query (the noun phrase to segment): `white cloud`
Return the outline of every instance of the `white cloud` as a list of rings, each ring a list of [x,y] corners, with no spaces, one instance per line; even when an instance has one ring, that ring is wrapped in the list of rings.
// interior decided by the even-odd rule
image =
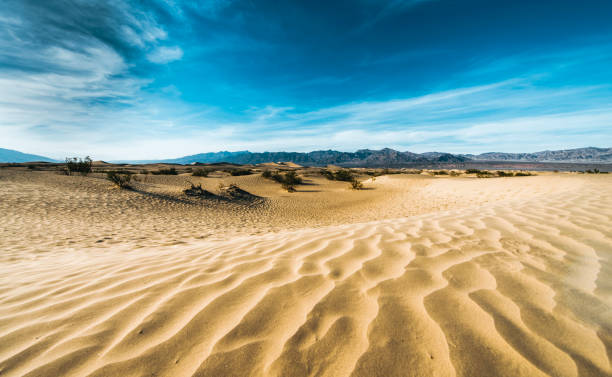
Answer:
[[[177,46],[165,47],[167,46],[163,46],[157,48],[153,51],[147,55],[148,60],[154,63],[159,64],[165,64],[173,61],[180,60],[183,56],[183,52],[181,48]]]

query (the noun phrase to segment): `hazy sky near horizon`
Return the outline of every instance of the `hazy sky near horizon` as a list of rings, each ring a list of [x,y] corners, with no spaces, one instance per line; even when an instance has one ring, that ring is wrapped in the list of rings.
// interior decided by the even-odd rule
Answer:
[[[96,159],[156,159],[220,150],[280,151],[343,150],[390,147],[401,150],[476,153],[491,151],[523,152],[591,146],[612,147],[612,0],[499,0],[232,1],[128,0],[5,0],[0,10],[0,147],[59,158],[71,155],[90,155]]]

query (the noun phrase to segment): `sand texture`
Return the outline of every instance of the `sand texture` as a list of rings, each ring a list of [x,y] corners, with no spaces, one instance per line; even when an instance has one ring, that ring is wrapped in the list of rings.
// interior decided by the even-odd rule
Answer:
[[[384,176],[365,183],[368,190],[353,192],[342,183],[313,178],[291,195],[259,176],[230,177],[263,200],[253,204],[199,204],[179,195],[182,177],[151,177],[145,193],[112,190],[105,181],[91,177],[63,177],[42,172],[0,173],[0,241],[0,376],[554,376],[610,376],[612,351],[612,177],[562,174],[486,179],[467,177]],[[227,178],[203,178],[210,188]]]

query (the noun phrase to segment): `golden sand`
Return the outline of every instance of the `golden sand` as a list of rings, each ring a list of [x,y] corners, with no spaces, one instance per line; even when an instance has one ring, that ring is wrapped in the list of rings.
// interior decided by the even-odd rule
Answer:
[[[612,175],[547,174],[531,177],[478,179],[470,177],[385,176],[364,182],[369,190],[351,191],[345,182],[332,182],[312,176],[292,195],[259,175],[236,177],[145,176],[135,191],[119,191],[98,176],[80,177],[1,169],[0,184],[0,376],[610,376],[612,370]],[[189,179],[214,189],[221,182],[235,182],[263,200],[253,205],[199,202],[180,193]]]

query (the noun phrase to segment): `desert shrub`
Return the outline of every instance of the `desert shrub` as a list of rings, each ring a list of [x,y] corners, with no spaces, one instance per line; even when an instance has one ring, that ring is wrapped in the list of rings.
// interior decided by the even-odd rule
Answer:
[[[529,172],[519,172],[515,173],[515,176],[532,176],[533,174]]]
[[[600,174],[600,170],[596,168],[594,169],[589,169],[585,171],[588,174]]]
[[[192,172],[192,176],[201,177],[208,177],[210,171],[206,169],[197,169]]]
[[[272,180],[278,183],[282,183],[284,181],[284,177],[277,171],[273,172],[270,172],[268,177],[267,178]]]
[[[276,172],[272,174],[271,179],[279,183],[282,183],[284,181],[283,176],[278,172]]]
[[[497,171],[497,175],[500,177],[513,177],[515,173],[502,171]]]
[[[73,158],[65,158],[65,162],[67,174],[70,175],[73,173],[79,173],[82,175],[86,175],[92,172],[92,159],[88,156],[83,159],[75,157]]]
[[[467,174],[477,174],[482,172],[481,170],[477,169],[469,168],[471,169],[466,169],[465,172]]]
[[[293,185],[302,184],[303,180],[302,181],[302,177],[298,176],[296,172],[294,171],[289,171],[284,174],[283,181],[284,182],[288,184]]]
[[[36,169],[36,165],[30,164],[26,166],[28,167],[27,168],[31,170],[35,170]]]
[[[492,173],[491,173],[488,171],[478,171],[480,172],[476,173],[477,177],[480,178],[488,178],[492,177]]]
[[[178,171],[173,167],[172,168],[166,169],[160,169],[156,171],[152,171],[151,173],[155,175],[178,175]]]
[[[146,175],[149,174],[149,171],[145,169],[141,169],[143,170],[140,170],[140,174]]]
[[[131,180],[131,175],[126,173],[122,173],[115,171],[108,171],[107,174],[107,179],[117,186],[118,187],[122,189],[126,189],[131,188],[129,184]]]
[[[189,196],[206,197],[214,197],[216,196],[212,193],[204,189],[201,184],[195,185],[196,184],[190,182],[191,186],[192,187],[183,190],[184,194]]]
[[[262,177],[269,179],[281,184],[283,188],[290,192],[295,192],[295,185],[303,184],[303,179],[294,171],[289,171],[283,174],[277,171],[272,172],[270,171],[265,171],[262,173]]]
[[[343,169],[338,171],[334,174],[334,179],[340,181],[352,182],[354,179],[354,177],[351,171]]]
[[[460,172],[454,171],[450,171],[450,175],[453,176],[460,176],[461,174]]]
[[[229,172],[231,176],[237,176],[250,175],[253,173],[249,170],[233,169],[234,170],[230,170]]]
[[[346,169],[343,169],[336,172],[332,172],[332,171],[326,169],[322,169],[320,172],[321,175],[330,180],[344,181],[349,182],[353,181],[354,177],[351,171]]]
[[[363,183],[355,179],[352,181],[351,182],[351,188],[354,190],[360,190],[364,188],[363,185]]]
[[[433,174],[436,175],[449,175],[449,173],[445,170],[441,170],[439,171],[433,171]]]
[[[320,174],[329,180],[334,180],[334,174],[332,171],[325,169],[321,169],[320,172]]]
[[[281,184],[281,187],[289,192],[295,192],[296,190],[294,185],[288,182],[283,181]]]

